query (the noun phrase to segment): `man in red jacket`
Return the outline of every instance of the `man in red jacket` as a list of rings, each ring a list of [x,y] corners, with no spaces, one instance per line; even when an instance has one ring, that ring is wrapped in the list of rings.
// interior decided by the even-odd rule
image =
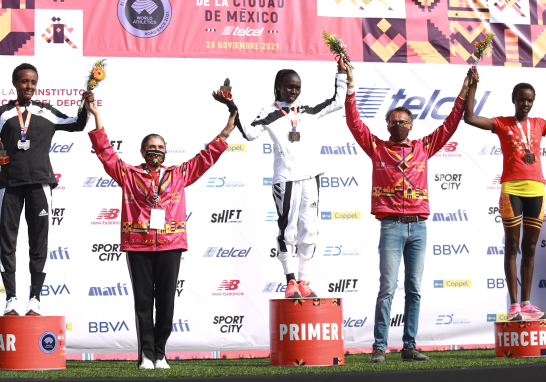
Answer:
[[[441,126],[431,134],[418,140],[410,141],[407,137],[413,126],[413,116],[408,108],[398,107],[389,111],[386,117],[388,131],[391,135],[389,141],[383,141],[371,133],[368,128],[361,120],[356,107],[352,68],[348,67],[348,80],[349,84],[345,106],[347,123],[356,140],[372,161],[373,169],[372,192],[372,212],[381,224],[379,249],[380,253],[380,287],[376,304],[374,331],[375,342],[371,362],[385,362],[392,299],[395,293],[400,262],[403,256],[405,267],[405,297],[403,347],[401,354],[401,361],[427,361],[431,359],[421,354],[415,349],[420,307],[420,286],[423,272],[426,247],[426,221],[430,213],[428,200],[427,161],[446,144],[456,130],[463,114],[466,96],[469,89],[469,75],[465,79],[461,91],[450,114]]]

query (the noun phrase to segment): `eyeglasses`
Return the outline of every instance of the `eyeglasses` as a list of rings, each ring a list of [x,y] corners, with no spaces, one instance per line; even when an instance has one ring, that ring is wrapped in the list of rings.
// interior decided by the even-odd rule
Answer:
[[[396,120],[392,120],[388,122],[388,125],[391,126],[401,125],[405,126],[411,123],[408,121],[401,120],[397,121]]]

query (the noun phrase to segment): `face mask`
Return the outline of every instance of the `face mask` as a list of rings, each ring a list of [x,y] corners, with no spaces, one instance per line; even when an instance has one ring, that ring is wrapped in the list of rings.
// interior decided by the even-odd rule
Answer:
[[[145,162],[152,166],[158,166],[162,165],[165,159],[165,154],[163,151],[157,150],[147,150],[145,154]]]
[[[397,126],[390,127],[390,131],[392,139],[395,142],[402,142],[406,140],[408,136],[410,130],[406,127],[401,125],[395,125]]]

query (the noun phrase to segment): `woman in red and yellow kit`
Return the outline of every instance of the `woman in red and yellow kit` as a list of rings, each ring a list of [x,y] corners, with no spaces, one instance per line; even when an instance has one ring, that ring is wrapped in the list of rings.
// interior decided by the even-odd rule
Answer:
[[[540,140],[546,133],[546,121],[541,118],[527,117],[535,101],[535,91],[532,85],[525,83],[518,84],[513,88],[512,101],[515,106],[515,116],[489,118],[474,116],[473,109],[475,94],[479,77],[476,67],[472,67],[473,80],[465,108],[465,122],[498,135],[503,155],[503,173],[501,179],[502,186],[499,207],[505,231],[505,255],[504,266],[511,303],[509,310],[508,320],[537,319],[545,319],[546,315],[537,307],[529,303],[533,276],[535,249],[542,225],[544,210],[545,182],[541,166]],[[522,256],[521,265],[521,303],[517,298],[518,285],[516,260],[520,241],[520,230],[523,222],[523,237],[521,241]]]

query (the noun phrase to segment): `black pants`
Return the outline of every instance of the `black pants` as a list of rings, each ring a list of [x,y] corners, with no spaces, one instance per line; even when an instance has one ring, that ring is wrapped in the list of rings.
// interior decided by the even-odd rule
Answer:
[[[30,297],[35,297],[39,300],[42,287],[45,280],[44,268],[48,254],[48,236],[51,219],[51,191],[49,185],[33,184],[14,187],[10,187],[0,190],[0,269],[8,300],[12,297],[16,297],[16,283],[15,279],[16,265],[16,247],[21,214],[24,204],[25,208],[25,216],[28,227],[29,253],[30,260],[29,265],[31,276],[31,288]]]
[[[150,251],[128,251],[127,260],[131,277],[134,297],[139,358],[138,364],[142,363],[142,352],[153,362],[164,358],[166,343],[171,333],[172,329],[174,310],[174,302],[182,250],[161,251],[156,252]],[[154,300],[156,312],[155,323],[154,327],[153,314]]]

